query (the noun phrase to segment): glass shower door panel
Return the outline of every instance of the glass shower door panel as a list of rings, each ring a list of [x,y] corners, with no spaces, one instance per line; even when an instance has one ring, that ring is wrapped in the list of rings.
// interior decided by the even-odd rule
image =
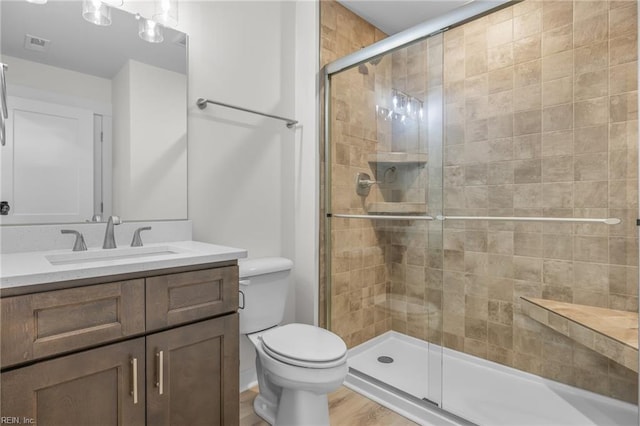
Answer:
[[[442,45],[436,36],[330,76],[330,189],[329,210],[333,216],[329,219],[331,249],[328,261],[330,268],[329,314],[331,329],[343,338],[351,349],[350,366],[352,373],[374,381],[416,401],[441,403],[440,367],[442,279],[442,222],[427,220],[433,203],[439,212],[442,196]]]
[[[443,246],[443,408],[477,424],[638,424],[638,379],[636,358],[626,365],[615,353],[629,350],[614,343],[615,337],[600,335],[569,317],[572,312],[638,312],[638,241],[635,220],[638,214],[637,53],[637,2],[596,1],[591,3],[524,0],[444,32],[445,141],[444,148],[444,212],[449,219],[444,221]],[[598,40],[583,36],[594,22],[607,22],[610,16],[624,16],[629,25],[612,27],[598,34]],[[548,42],[558,30],[571,42],[551,48]],[[618,218],[622,222],[614,224],[569,222],[571,220]],[[614,84],[623,68],[632,70],[627,85]],[[522,22],[540,22],[523,34]],[[522,220],[523,217],[559,219],[551,221]],[[614,48],[622,38],[634,41]],[[634,108],[624,107],[631,98]]]

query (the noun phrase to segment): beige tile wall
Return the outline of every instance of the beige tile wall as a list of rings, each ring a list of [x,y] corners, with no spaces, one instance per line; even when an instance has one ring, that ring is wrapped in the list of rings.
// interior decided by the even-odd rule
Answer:
[[[637,215],[637,2],[579,1],[527,1],[474,21],[445,33],[445,206],[447,214],[582,217],[620,217],[624,222],[617,226],[525,223],[448,222],[444,232],[444,345],[555,380],[628,401],[637,402],[637,374],[539,324],[522,314],[520,295],[633,311],[638,311],[638,244],[634,222]]]
[[[436,36],[392,53],[392,86],[424,102],[424,118],[408,123],[394,123],[390,151],[428,152],[428,164],[422,167],[406,166],[403,171],[405,179],[400,182],[404,189],[395,200],[427,203],[427,212],[441,211],[442,169],[440,165],[442,156],[442,126],[439,119],[442,111],[443,83],[442,72],[443,36]],[[441,343],[442,317],[442,269],[441,264],[442,226],[440,222],[404,221],[386,225],[387,241],[387,267],[390,284],[389,293],[389,306],[392,316],[392,330],[435,343]]]
[[[343,338],[350,347],[363,342],[390,329],[392,319],[386,306],[388,283],[386,273],[383,235],[377,233],[371,221],[349,221],[335,218],[332,222],[331,244],[332,248],[331,257],[331,329]],[[332,81],[334,95],[332,101],[332,172],[333,212],[363,213],[362,199],[355,194],[354,175],[359,171],[372,173],[367,163],[367,153],[377,151],[378,140],[375,107],[376,103],[375,88],[389,79],[390,60],[388,59],[375,66],[369,64],[366,75],[355,69],[342,73]],[[321,65],[327,64],[387,36],[334,1],[322,0],[320,4],[321,20]],[[320,285],[320,325],[326,325],[326,264],[322,261]],[[321,220],[321,259],[325,259],[324,226]],[[380,195],[376,188],[371,197]],[[324,217],[324,201],[321,206]]]
[[[424,166],[395,164],[394,178],[387,181],[384,176],[392,165],[386,163],[370,164],[368,155],[377,152],[395,152],[424,153],[428,151],[428,103],[438,101],[428,97],[430,88],[437,88],[442,98],[442,36],[387,55],[376,64],[366,63],[366,70],[355,68],[332,77],[332,180],[332,211],[336,213],[366,214],[372,203],[381,201],[397,203],[410,202],[426,205],[430,168]],[[368,221],[333,219],[331,237],[331,329],[343,338],[350,347],[363,342],[392,329],[423,339],[430,337],[440,338],[442,288],[429,289],[424,285],[427,268],[429,230],[424,222]],[[402,91],[424,102],[423,119],[411,118],[404,121],[390,119],[376,113],[376,105],[391,108],[393,88]],[[355,193],[354,177],[359,172],[363,172],[384,183],[372,187],[370,194],[364,198]],[[439,78],[427,79],[427,70],[435,69]],[[440,132],[433,139],[438,146],[442,145]],[[337,6],[338,13],[345,13],[344,8]],[[324,2],[322,7],[326,8],[332,3]],[[349,19],[356,19],[347,12]]]

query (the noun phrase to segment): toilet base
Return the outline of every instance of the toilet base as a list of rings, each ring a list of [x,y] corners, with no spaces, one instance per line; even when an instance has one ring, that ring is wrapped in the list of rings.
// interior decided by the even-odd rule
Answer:
[[[314,393],[300,390],[283,389],[279,404],[279,406],[270,402],[260,394],[254,399],[253,406],[257,415],[271,425],[276,426],[329,426],[329,420],[328,399],[326,394],[319,395]]]
[[[271,425],[275,425],[276,417],[277,404],[272,403],[262,396],[262,394],[258,394],[253,402],[253,407],[256,414],[264,420]]]
[[[329,420],[328,399],[326,394],[314,394],[316,393],[301,390],[283,389],[277,412],[275,425],[280,426],[296,426],[300,425],[319,426],[329,426]]]

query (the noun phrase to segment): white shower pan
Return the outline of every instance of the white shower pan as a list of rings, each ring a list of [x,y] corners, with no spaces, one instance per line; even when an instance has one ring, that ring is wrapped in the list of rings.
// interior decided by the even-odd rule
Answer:
[[[635,405],[546,379],[489,361],[435,345],[395,332],[391,331],[351,349],[349,353],[350,372],[344,385],[421,424],[453,425],[474,423],[480,425],[503,426],[537,426],[638,425],[638,411]],[[429,399],[427,383],[442,389],[442,409],[447,411],[433,410],[428,402],[422,402],[423,398]],[[429,377],[428,355],[431,351],[432,364],[442,364],[443,372],[441,386],[438,377]],[[384,363],[377,359],[382,356],[394,358],[392,363]]]

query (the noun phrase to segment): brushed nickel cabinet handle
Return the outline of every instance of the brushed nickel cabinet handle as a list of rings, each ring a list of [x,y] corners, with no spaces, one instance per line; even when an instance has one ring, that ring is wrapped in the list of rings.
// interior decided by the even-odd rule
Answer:
[[[163,395],[163,351],[160,351],[156,353],[157,368],[156,377],[157,378],[156,383],[156,387],[158,387],[158,389],[159,395]]]
[[[137,368],[137,358],[131,358],[132,372],[132,389],[131,394],[133,397],[133,403],[136,404],[138,403],[138,389]]]

